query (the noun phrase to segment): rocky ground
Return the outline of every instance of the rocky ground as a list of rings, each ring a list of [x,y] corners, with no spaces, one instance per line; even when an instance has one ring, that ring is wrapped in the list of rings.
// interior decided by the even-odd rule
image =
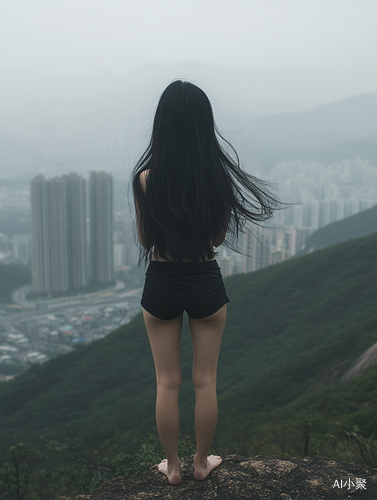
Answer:
[[[158,471],[157,466],[153,466],[139,478],[128,480],[119,476],[103,483],[90,495],[79,495],[73,499],[61,496],[59,500],[137,500],[157,499],[188,500],[202,499],[236,500],[240,499],[301,500],[354,499],[377,500],[377,469],[355,462],[351,463],[343,462],[319,456],[300,458],[283,458],[279,456],[245,458],[237,455],[223,456],[223,463],[210,474],[206,480],[201,482],[193,480],[193,455],[182,460],[182,483],[177,486],[169,485],[166,477]]]

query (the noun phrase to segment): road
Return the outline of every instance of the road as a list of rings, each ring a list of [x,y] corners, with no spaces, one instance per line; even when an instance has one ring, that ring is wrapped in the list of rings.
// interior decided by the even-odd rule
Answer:
[[[45,308],[27,310],[19,313],[10,314],[5,316],[0,316],[0,325],[10,324],[15,323],[28,321],[37,317],[56,312],[68,310],[74,312],[90,309],[92,307],[107,305],[112,306],[121,303],[130,298],[139,299],[141,298],[142,288],[138,288],[123,293],[121,290],[115,291],[105,290],[97,294],[96,298],[83,298],[86,296],[81,296],[76,302],[74,300]],[[141,307],[139,301],[135,301],[135,307],[139,304],[141,312]]]

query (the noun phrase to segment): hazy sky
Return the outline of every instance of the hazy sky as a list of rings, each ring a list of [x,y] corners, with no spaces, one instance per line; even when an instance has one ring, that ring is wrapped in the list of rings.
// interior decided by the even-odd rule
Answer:
[[[283,66],[318,67],[375,65],[377,60],[377,0],[2,0],[0,8],[0,68],[29,69],[48,74],[84,75],[107,71],[121,73],[148,63],[176,62],[189,60],[230,66],[264,68]]]

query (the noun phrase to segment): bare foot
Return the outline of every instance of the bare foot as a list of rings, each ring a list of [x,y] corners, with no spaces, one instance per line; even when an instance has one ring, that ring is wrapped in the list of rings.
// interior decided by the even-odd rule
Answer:
[[[170,484],[175,485],[177,485],[181,483],[181,478],[180,474],[181,468],[181,463],[178,459],[178,466],[174,467],[172,467],[168,466],[167,459],[165,459],[161,461],[161,462],[158,466],[158,470],[167,476]]]
[[[212,470],[219,466],[222,462],[222,457],[218,456],[211,455],[207,457],[207,464],[203,466],[202,464],[196,464],[195,461],[195,456],[194,459],[195,470],[194,475],[194,479],[199,480],[203,480],[209,475]]]

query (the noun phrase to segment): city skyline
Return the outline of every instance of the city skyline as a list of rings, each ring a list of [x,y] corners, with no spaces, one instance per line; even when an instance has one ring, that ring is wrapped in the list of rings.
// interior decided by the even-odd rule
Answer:
[[[33,292],[40,295],[45,294],[52,296],[72,290],[84,289],[91,281],[104,284],[113,281],[113,243],[112,239],[113,219],[112,174],[91,172],[90,183],[90,253],[87,245],[86,180],[74,173],[46,180],[43,175],[39,175],[31,181],[31,259]]]

